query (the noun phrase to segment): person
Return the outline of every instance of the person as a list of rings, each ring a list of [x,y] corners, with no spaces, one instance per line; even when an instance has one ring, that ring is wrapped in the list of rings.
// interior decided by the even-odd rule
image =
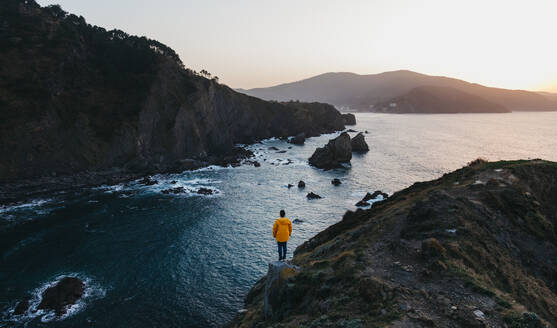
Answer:
[[[279,256],[279,261],[286,259],[287,246],[287,242],[291,236],[292,230],[292,224],[290,220],[285,217],[285,211],[281,209],[280,214],[280,218],[276,219],[273,226],[273,237],[277,240]]]

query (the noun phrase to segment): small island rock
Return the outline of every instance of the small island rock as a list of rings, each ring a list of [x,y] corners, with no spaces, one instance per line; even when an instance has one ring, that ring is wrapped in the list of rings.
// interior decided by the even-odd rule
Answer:
[[[312,199],[321,199],[322,197],[312,192],[308,193],[306,197],[311,200]]]
[[[75,277],[64,277],[55,285],[46,289],[42,294],[42,300],[36,309],[53,310],[57,316],[61,316],[67,312],[67,307],[76,303],[83,295],[85,288],[85,284],[79,279]]]
[[[365,152],[369,151],[369,147],[366,142],[365,139],[364,134],[360,132],[351,140],[352,151],[357,152]]]
[[[330,140],[324,147],[316,149],[313,155],[309,158],[309,163],[315,167],[325,169],[325,170],[342,167],[341,163],[350,162],[352,155],[352,148],[349,135],[345,131],[336,138]]]

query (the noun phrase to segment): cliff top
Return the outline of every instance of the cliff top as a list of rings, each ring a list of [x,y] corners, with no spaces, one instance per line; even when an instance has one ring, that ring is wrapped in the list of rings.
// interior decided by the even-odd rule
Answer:
[[[476,160],[468,166],[429,182],[417,183],[366,210],[346,213],[341,222],[335,224],[297,248],[292,262],[300,269],[285,279],[280,291],[273,291],[273,316],[265,320],[263,305],[265,279],[260,280],[246,297],[246,310],[231,325],[237,327],[502,327],[541,327],[545,324],[557,325],[557,243],[555,227],[557,223],[557,163],[539,160],[502,162]]]

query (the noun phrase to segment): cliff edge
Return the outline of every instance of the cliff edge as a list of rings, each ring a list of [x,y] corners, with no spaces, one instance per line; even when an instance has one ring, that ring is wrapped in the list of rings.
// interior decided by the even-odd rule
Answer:
[[[320,233],[296,249],[292,262],[298,270],[283,278],[278,291],[270,291],[265,279],[260,280],[247,295],[245,309],[229,326],[234,327],[540,327],[557,325],[557,201],[557,163],[538,160],[506,162],[488,162],[477,160],[468,166],[429,182],[417,183],[366,210],[346,213],[341,221]],[[271,315],[264,313],[264,298],[271,293],[275,296]]]

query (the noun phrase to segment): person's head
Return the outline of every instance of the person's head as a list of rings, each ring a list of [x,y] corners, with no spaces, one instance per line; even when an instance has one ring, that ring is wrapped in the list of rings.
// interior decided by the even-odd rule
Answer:
[[[284,210],[280,210],[280,217],[284,217],[285,215],[285,211]]]

